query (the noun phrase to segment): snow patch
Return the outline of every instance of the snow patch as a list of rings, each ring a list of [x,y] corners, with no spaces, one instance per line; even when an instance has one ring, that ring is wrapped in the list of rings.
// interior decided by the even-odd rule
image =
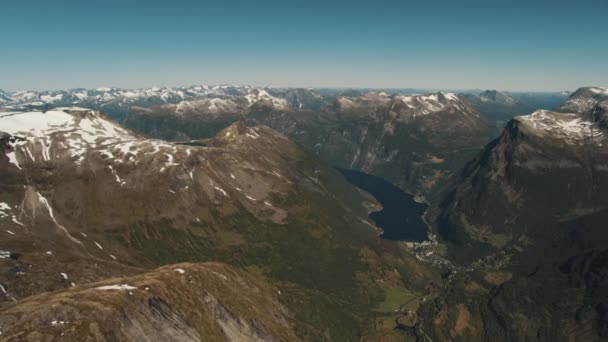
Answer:
[[[95,290],[120,290],[122,291],[138,289],[136,287],[128,285],[129,284],[117,284],[115,285],[108,285],[96,287]]]
[[[571,113],[560,113],[543,110],[538,110],[529,115],[516,117],[516,119],[534,132],[544,135],[549,135],[554,138],[562,139],[570,144],[586,141],[600,143],[606,138],[601,128],[595,123],[583,117],[579,114]]]
[[[68,238],[72,241],[79,244],[82,244],[78,239],[74,238],[64,226],[58,223],[54,215],[53,210],[46,198],[42,196],[38,191],[37,193],[38,199],[40,203],[44,205],[46,207],[50,217],[58,228],[65,233]]]

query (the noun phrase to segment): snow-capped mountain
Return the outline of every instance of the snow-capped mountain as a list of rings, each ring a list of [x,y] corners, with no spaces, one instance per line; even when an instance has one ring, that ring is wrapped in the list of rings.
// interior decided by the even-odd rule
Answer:
[[[288,109],[289,107],[286,99],[280,98],[275,97],[269,94],[266,90],[262,89],[252,89],[249,93],[243,97],[247,100],[249,105],[259,104],[262,103],[270,106],[275,109],[282,110]]]
[[[434,332],[435,336],[448,336],[454,324],[431,321],[437,314],[437,303],[442,303],[442,317],[459,314],[458,302],[471,300],[470,317],[479,317],[476,324],[488,327],[508,323],[495,331],[485,332],[484,339],[509,340],[521,332],[520,327],[531,321],[543,321],[543,329],[554,335],[546,340],[568,339],[599,340],[595,329],[606,326],[605,308],[608,301],[603,292],[608,277],[606,221],[608,214],[608,101],[604,101],[584,112],[562,112],[538,110],[528,115],[517,116],[508,123],[499,137],[490,143],[454,177],[439,200],[429,210],[427,218],[446,245],[451,259],[470,263],[476,270],[453,280],[455,284],[438,302],[426,303],[418,313],[425,316],[423,330]],[[495,287],[485,295],[472,299],[470,284],[490,284]],[[594,97],[602,92],[598,89],[585,92]],[[574,318],[579,312],[585,312],[586,318],[581,320]],[[537,330],[531,330],[530,339],[538,339]],[[513,312],[527,312],[521,317]]]
[[[79,89],[35,92],[36,91],[0,92],[0,105],[10,110],[46,109],[75,106],[103,111],[112,117],[121,119],[134,107],[140,110],[157,106],[184,115],[191,113],[201,114],[244,113],[252,107],[269,107],[275,110],[321,110],[331,106],[332,100],[337,111],[359,110],[384,104],[391,100],[402,103],[413,116],[426,114],[439,111],[459,97],[451,93],[439,93],[423,95],[389,95],[385,93],[368,93],[364,95],[349,96],[323,95],[314,89],[295,88],[291,89],[254,88],[247,86],[192,86],[175,88],[157,87],[130,90],[118,88]]]
[[[418,95],[395,96],[395,99],[402,102],[405,106],[398,107],[400,103],[393,103],[392,111],[397,111],[403,115],[404,113],[413,117],[435,113],[450,111],[456,111],[466,116],[475,117],[479,117],[479,113],[463,98],[459,95],[452,93],[447,93],[439,92],[430,94]]]
[[[564,103],[558,107],[558,111],[565,112],[574,112],[579,113],[584,112],[589,110],[601,102],[608,100],[608,89],[599,87],[582,87],[570,95],[569,99]]]
[[[338,97],[334,104],[334,110],[341,113],[358,112],[367,112],[371,115],[377,115],[382,116],[390,113],[397,120],[409,120],[435,113],[447,112],[453,110],[458,111],[468,116],[479,117],[479,113],[473,109],[467,101],[459,95],[452,93],[436,92],[438,93],[418,94],[412,95],[408,94],[404,95],[399,94],[391,95],[381,92],[380,93],[372,92],[362,96],[352,97]]]
[[[268,92],[275,97],[284,98],[292,108],[300,110],[307,110],[316,111],[321,110],[329,106],[336,95],[332,93],[328,93],[322,94],[317,90],[313,88],[298,88],[276,89],[269,88]]]
[[[150,113],[156,113],[161,112],[179,116],[222,115],[244,115],[253,107],[263,107],[272,110],[290,110],[291,108],[285,99],[273,96],[263,89],[252,88],[244,89],[239,93],[232,91],[230,95],[220,92],[209,93],[204,95],[198,95],[192,100],[186,100],[164,104],[158,106],[148,107],[132,106],[131,110],[135,112]]]
[[[499,138],[487,145],[483,152],[464,169],[449,201],[440,205],[444,219],[442,229],[455,230],[444,232],[451,238],[458,238],[461,247],[465,236],[474,244],[492,244],[499,248],[511,239],[516,240],[519,234],[537,234],[536,230],[563,218],[570,218],[600,210],[608,210],[603,199],[608,183],[608,101],[603,101],[585,112],[571,113],[543,110],[538,110],[528,115],[518,116],[511,120]],[[501,207],[501,217],[486,215]]]
[[[272,99],[269,95],[264,97],[264,90],[256,89],[246,86],[192,86],[175,88],[157,87],[130,90],[130,89],[113,88],[79,89],[35,92],[31,91],[22,91],[10,93],[0,93],[0,105],[8,109],[43,109],[75,106],[98,110],[102,110],[111,116],[117,118],[122,118],[132,106],[147,107],[169,104],[175,104],[185,101],[193,101],[205,99],[234,99],[245,96],[250,96],[251,100]]]
[[[601,146],[606,142],[607,136],[601,121],[598,120],[599,117],[594,117],[591,113],[605,113],[608,106],[608,102],[597,105],[596,110],[583,116],[579,113],[569,113],[555,112],[544,110],[539,110],[525,116],[516,117],[515,119],[524,130],[540,138],[553,139],[570,144],[592,144]]]

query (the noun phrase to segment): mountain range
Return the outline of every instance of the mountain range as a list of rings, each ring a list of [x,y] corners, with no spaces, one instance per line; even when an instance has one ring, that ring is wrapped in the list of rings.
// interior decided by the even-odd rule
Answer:
[[[118,89],[81,90],[91,102],[61,103],[73,99],[64,94],[0,93],[0,216],[0,337],[1,341],[40,340],[137,340],[144,337],[151,341],[246,340],[551,340],[602,341],[608,336],[607,217],[608,163],[608,90],[596,87],[580,88],[553,109],[535,109],[509,120],[500,132],[467,95],[444,92],[421,94],[392,94],[384,92],[329,92],[312,89],[264,89],[227,87],[160,89],[139,97]],[[335,167],[354,169],[386,179],[430,206],[423,217],[429,228],[429,241],[386,241],[368,214],[383,209],[375,197],[349,183]],[[496,92],[485,92],[486,102],[519,103]],[[107,116],[101,109],[117,110]]]
[[[307,100],[314,99],[321,101],[322,97],[312,90],[308,90],[305,97],[298,91],[298,106],[298,110],[266,92],[257,102],[233,100],[222,100],[222,105],[209,106],[209,100],[191,101],[146,108],[133,108],[124,121],[125,125],[144,134],[176,141],[209,137],[230,123],[241,120],[248,125],[266,125],[284,134],[330,164],[342,168],[355,169],[386,178],[409,192],[415,193],[422,197],[431,194],[437,185],[453,172],[457,170],[496,134],[496,129],[461,96],[451,93],[432,93],[420,95],[391,95],[384,93],[370,93],[354,96],[337,96],[321,110],[305,109],[319,106]]]
[[[435,189],[497,134],[496,125],[500,126],[514,115],[528,113],[538,102],[553,107],[566,98],[564,93],[520,93],[512,94],[496,91],[486,91],[476,95],[471,93],[459,94],[440,92],[421,94],[407,94],[418,89],[389,89],[385,91],[299,88],[257,88],[246,86],[192,86],[175,88],[151,88],[132,90],[114,88],[80,89],[61,91],[23,92],[3,93],[5,100],[0,105],[12,110],[42,110],[66,106],[78,106],[102,111],[132,129],[148,136],[176,141],[209,138],[232,123],[242,121],[249,125],[265,124],[282,133],[331,164],[343,168],[351,168],[386,178],[406,190],[423,198],[434,195]],[[445,119],[443,112],[452,112],[450,126],[440,122]],[[401,149],[406,144],[412,149]]]
[[[122,119],[133,106],[145,108],[167,104],[177,104],[185,101],[214,100],[221,106],[223,100],[233,100],[228,102],[241,102],[241,106],[253,100],[257,100],[260,92],[265,99],[275,98],[295,110],[321,110],[332,105],[337,97],[358,97],[370,93],[384,93],[392,95],[406,94],[410,95],[437,92],[423,89],[382,89],[280,88],[221,85],[217,86],[195,85],[193,86],[171,88],[165,87],[157,87],[137,89],[125,89],[113,87],[104,87],[92,89],[79,88],[66,90],[32,91],[19,91],[9,92],[0,90],[0,106],[16,109],[45,109],[76,106],[100,110],[114,118]],[[478,111],[492,120],[497,119],[505,120],[504,115],[526,114],[520,109],[552,109],[564,101],[570,93],[566,92],[518,92],[510,93],[493,90],[481,91],[463,91],[462,93]],[[212,108],[205,111],[212,113],[217,110]],[[244,101],[237,101],[243,97],[248,98]],[[219,107],[216,112],[223,112]]]

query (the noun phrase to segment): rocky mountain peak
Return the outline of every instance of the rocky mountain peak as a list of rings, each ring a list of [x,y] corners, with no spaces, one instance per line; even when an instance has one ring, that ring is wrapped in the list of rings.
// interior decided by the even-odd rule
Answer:
[[[237,121],[227,127],[221,131],[216,135],[216,139],[227,142],[239,141],[243,139],[256,139],[260,137],[260,134],[258,133],[258,129],[249,127],[246,126],[243,121]]]
[[[588,86],[590,87],[584,87],[578,88],[575,92],[570,95],[570,99],[577,98],[581,98],[600,97],[604,96],[608,97],[608,89],[600,87]]]
[[[487,90],[478,95],[482,100],[489,101],[497,102],[507,104],[511,103],[512,104],[518,101],[509,94],[508,93],[495,90]]]
[[[601,102],[608,101],[608,89],[599,87],[581,87],[572,94],[566,102],[559,106],[557,110],[563,112],[585,112],[590,110]]]
[[[471,107],[469,103],[459,95],[452,93],[437,92],[433,93],[418,95],[397,95],[394,97],[393,108],[397,109],[403,115],[415,118],[431,114],[445,112],[456,112],[461,113],[466,116],[479,117],[479,113]]]

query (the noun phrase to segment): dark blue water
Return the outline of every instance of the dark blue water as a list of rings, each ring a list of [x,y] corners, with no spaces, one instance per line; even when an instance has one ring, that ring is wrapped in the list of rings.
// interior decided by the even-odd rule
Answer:
[[[369,216],[375,223],[378,227],[382,228],[384,232],[380,237],[388,240],[401,241],[414,241],[419,242],[428,240],[428,227],[421,218],[428,206],[414,201],[413,196],[405,192],[382,178],[373,176],[353,170],[343,169],[338,169],[347,180],[351,184],[373,195],[383,206],[383,210],[371,213]]]

